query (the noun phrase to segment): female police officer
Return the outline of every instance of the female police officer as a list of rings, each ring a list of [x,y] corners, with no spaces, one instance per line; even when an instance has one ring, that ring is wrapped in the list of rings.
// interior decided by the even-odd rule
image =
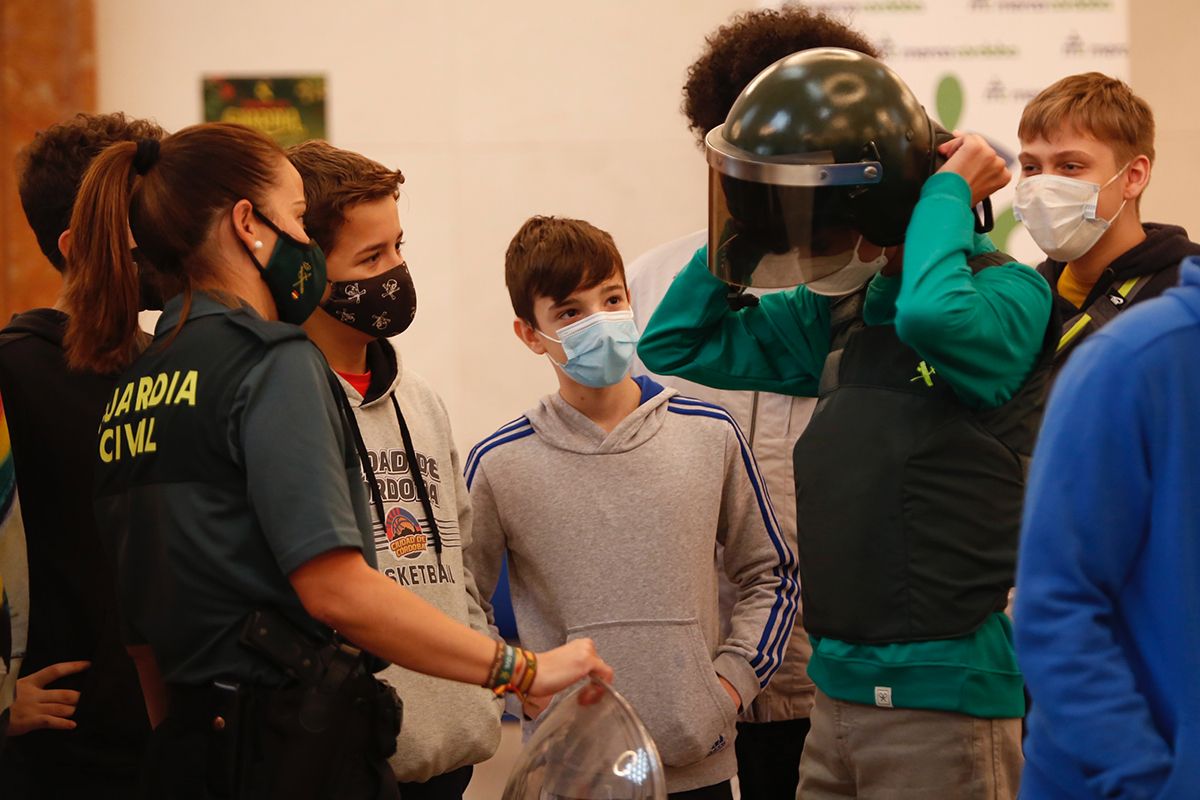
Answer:
[[[117,144],[98,156],[83,182],[71,224],[75,238],[64,280],[74,310],[65,343],[73,367],[124,371],[98,429],[97,519],[117,535],[123,621],[127,642],[139,653],[144,685],[160,674],[167,687],[167,719],[156,733],[147,780],[149,797],[395,797],[386,758],[397,725],[395,703],[363,667],[373,662],[348,642],[410,669],[492,688],[552,693],[589,674],[612,677],[589,641],[576,641],[536,659],[460,625],[372,569],[371,528],[357,459],[320,355],[297,326],[316,306],[325,288],[324,257],[303,232],[304,192],[299,174],[269,138],[240,126],[213,124],[190,127],[161,141]],[[126,243],[130,232],[176,296],[167,304],[150,346],[142,353],[136,321],[138,277]],[[153,716],[162,717],[154,691],[147,693]]]

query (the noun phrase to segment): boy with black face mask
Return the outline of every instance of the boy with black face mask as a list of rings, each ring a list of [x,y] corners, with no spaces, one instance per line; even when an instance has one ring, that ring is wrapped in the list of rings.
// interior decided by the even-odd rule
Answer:
[[[417,375],[405,369],[394,337],[408,328],[416,312],[416,293],[402,252],[403,236],[396,203],[403,175],[360,155],[315,140],[292,148],[287,155],[303,178],[306,198],[305,229],[325,252],[330,291],[303,326],[337,375],[336,395],[346,398],[373,507],[378,570],[456,619],[486,633],[488,628],[474,579],[463,566],[462,552],[471,539],[471,508],[445,407],[436,393]],[[491,757],[499,743],[501,703],[487,689],[440,680],[391,665],[382,675],[398,692],[404,704],[404,718],[397,751],[390,761],[403,798],[461,798],[471,778],[473,765]]]
[[[62,339],[73,310],[61,293],[53,308],[36,308],[16,315],[0,333],[0,389],[12,447],[28,557],[30,612],[27,648],[0,767],[0,785],[6,798],[73,796],[126,798],[135,795],[137,773],[150,729],[134,665],[122,644],[119,634],[112,531],[99,529],[92,506],[96,426],[115,384],[115,376],[67,369]],[[22,152],[18,164],[20,199],[29,224],[50,264],[62,273],[71,241],[70,219],[83,177],[94,158],[113,143],[161,139],[165,132],[151,121],[129,119],[120,114],[81,115],[41,132]],[[142,308],[161,308],[152,271],[144,270]]]

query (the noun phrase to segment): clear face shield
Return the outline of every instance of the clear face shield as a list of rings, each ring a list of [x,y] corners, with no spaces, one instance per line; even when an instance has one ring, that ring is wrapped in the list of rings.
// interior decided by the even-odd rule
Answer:
[[[542,714],[536,731],[525,745],[513,769],[503,795],[503,800],[665,800],[667,796],[664,768],[653,740],[628,702],[607,684],[590,681],[559,698]]]
[[[854,225],[846,197],[853,187],[877,184],[882,178],[882,166],[876,161],[836,164],[828,152],[786,157],[754,156],[725,142],[721,125],[709,133],[705,141],[709,165],[709,271],[730,285],[759,288],[781,288],[803,284],[822,294],[844,294],[860,287],[887,262],[881,258],[863,260],[859,249],[880,250],[867,244]]]

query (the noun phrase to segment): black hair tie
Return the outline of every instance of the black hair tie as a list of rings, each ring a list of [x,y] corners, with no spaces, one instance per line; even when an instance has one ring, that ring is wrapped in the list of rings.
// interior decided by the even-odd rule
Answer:
[[[160,141],[152,138],[142,138],[137,141],[137,149],[133,161],[133,169],[140,175],[145,175],[158,160],[160,152]]]

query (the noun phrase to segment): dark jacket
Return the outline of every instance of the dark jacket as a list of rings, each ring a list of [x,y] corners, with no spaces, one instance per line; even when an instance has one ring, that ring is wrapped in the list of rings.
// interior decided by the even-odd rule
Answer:
[[[150,729],[136,671],[123,646],[119,631],[112,532],[98,528],[92,501],[97,429],[105,404],[111,397],[116,377],[69,371],[62,342],[68,316],[47,308],[18,314],[0,334],[0,391],[7,417],[28,551],[30,593],[30,625],[23,677],[57,662],[91,660],[91,668],[50,686],[82,692],[74,719],[78,727],[69,731],[38,730],[8,741],[0,772],[6,779],[17,763],[27,770],[48,770],[33,785],[45,788],[52,776],[90,775],[135,776]]]
[[[1200,245],[1189,240],[1187,231],[1179,226],[1144,222],[1145,240],[1115,259],[1101,276],[1085,301],[1083,308],[1088,306],[1103,293],[1131,278],[1147,275],[1156,275],[1129,304],[1130,305],[1158,296],[1179,283],[1181,261],[1189,256],[1200,255]],[[1057,293],[1057,285],[1066,263],[1046,259],[1037,268],[1052,288],[1055,303],[1065,323],[1081,310]]]

